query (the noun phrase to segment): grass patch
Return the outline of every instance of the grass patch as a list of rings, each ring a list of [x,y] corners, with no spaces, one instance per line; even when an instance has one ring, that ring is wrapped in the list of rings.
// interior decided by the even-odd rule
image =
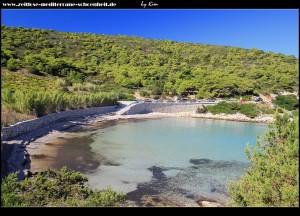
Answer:
[[[26,114],[35,115],[38,117],[56,112],[68,110],[78,109],[91,107],[95,107],[116,105],[120,94],[112,93],[100,93],[78,94],[71,93],[58,91],[31,91],[17,90],[11,93],[10,89],[2,89],[1,93],[2,107],[12,109],[19,113]]]

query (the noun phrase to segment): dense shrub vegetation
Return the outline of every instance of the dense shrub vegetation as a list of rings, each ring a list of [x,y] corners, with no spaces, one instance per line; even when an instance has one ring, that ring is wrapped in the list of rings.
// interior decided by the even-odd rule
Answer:
[[[34,91],[45,90],[51,91],[54,90],[58,90],[61,86],[65,86],[65,82],[61,79],[56,79],[49,77],[43,77],[39,76],[31,75],[27,73],[25,74],[17,72],[12,72],[14,73],[2,69],[1,72],[1,89],[17,90],[21,90],[21,89],[25,91],[30,90]],[[59,82],[63,82],[63,84],[59,84]]]
[[[63,78],[68,85],[86,82],[101,86],[102,90],[109,91],[115,89],[141,89],[153,95],[166,95],[181,94],[187,91],[197,91],[200,98],[241,96],[261,93],[265,94],[277,91],[293,91],[298,89],[299,67],[299,60],[292,56],[286,56],[282,54],[277,54],[256,49],[249,50],[236,47],[232,47],[173,42],[168,40],[153,40],[135,37],[98,35],[85,33],[66,33],[49,30],[17,28],[1,26],[1,67],[5,67],[12,71],[22,68],[27,69],[30,73],[45,76],[57,76]]]
[[[294,118],[291,122],[287,114],[281,115],[275,115],[275,121],[269,126],[269,130],[258,140],[255,148],[247,147],[246,152],[248,158],[251,162],[251,166],[247,171],[246,175],[239,180],[234,182],[231,182],[229,186],[229,191],[235,202],[234,205],[243,206],[299,206],[299,129],[298,118]]]
[[[165,40],[153,40],[135,37],[98,35],[85,33],[67,33],[48,30],[19,28],[1,26],[1,82],[3,110],[6,114],[15,113],[14,117],[8,115],[6,119],[27,119],[23,114],[39,116],[57,111],[115,104],[116,99],[131,100],[135,92],[145,97],[160,95],[164,98],[168,96],[180,95],[184,96],[188,93],[197,94],[198,98],[231,97],[251,100],[251,95],[265,94],[281,91],[293,91],[298,90],[299,82],[299,60],[293,56],[289,56],[253,49],[249,50],[241,48],[176,42]],[[242,105],[232,104],[227,107],[218,106],[214,108],[210,107],[208,111],[215,113],[225,112],[229,114],[239,112],[253,118],[259,113],[273,113],[272,109],[265,108],[259,111],[254,106],[246,104]],[[293,100],[278,98],[274,102],[284,109],[293,110],[297,106]]]
[[[212,113],[213,114],[222,114],[220,113],[231,114],[240,113],[245,115],[251,118],[253,118],[257,117],[259,113],[260,113],[258,108],[253,104],[241,104],[233,102],[233,103],[222,102],[218,104],[213,106],[208,106],[208,111]]]
[[[88,180],[81,173],[72,171],[68,172],[65,166],[57,173],[50,169],[39,173],[37,175],[18,182],[17,179],[17,173],[12,173],[2,180],[1,185],[1,206],[29,206],[33,207],[46,206],[52,207],[57,206],[81,206],[85,207],[92,206],[120,206],[125,200],[126,196],[122,193],[118,193],[109,188],[102,191],[89,189],[83,184]]]
[[[299,101],[295,95],[280,95],[276,97],[274,101],[274,104],[278,105],[280,107],[290,111],[299,108]]]

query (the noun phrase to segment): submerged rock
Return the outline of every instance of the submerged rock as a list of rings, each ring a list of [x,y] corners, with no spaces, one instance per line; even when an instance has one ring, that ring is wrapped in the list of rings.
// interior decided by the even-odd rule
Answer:
[[[206,164],[210,163],[211,161],[212,163],[212,160],[204,158],[200,159],[190,159],[189,162],[195,165]]]

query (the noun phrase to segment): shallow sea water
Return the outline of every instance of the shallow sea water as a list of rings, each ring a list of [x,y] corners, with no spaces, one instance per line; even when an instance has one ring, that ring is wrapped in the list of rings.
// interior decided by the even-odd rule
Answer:
[[[174,200],[195,199],[202,197],[224,203],[229,201],[226,187],[229,181],[237,179],[244,174],[244,169],[250,166],[245,154],[246,144],[255,145],[257,135],[261,135],[268,127],[264,124],[237,122],[192,118],[162,118],[164,119],[130,120],[120,122],[108,127],[72,132],[73,138],[68,137],[61,140],[60,149],[52,166],[58,168],[61,164],[59,158],[68,164],[72,164],[72,168],[84,172],[88,177],[90,187],[100,189],[109,186],[118,191],[128,193],[128,198],[135,201],[141,199],[143,195],[162,195],[170,197]],[[89,151],[89,154],[82,152],[83,157],[79,164],[72,160],[72,151],[76,151],[78,157],[78,151]],[[65,157],[67,151],[69,156]]]

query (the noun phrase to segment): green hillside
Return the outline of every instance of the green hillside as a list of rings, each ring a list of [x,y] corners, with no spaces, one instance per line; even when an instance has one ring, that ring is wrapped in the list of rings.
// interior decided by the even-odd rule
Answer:
[[[235,47],[231,47],[175,42],[164,40],[153,40],[135,37],[99,35],[86,33],[67,33],[50,30],[18,28],[1,26],[1,101],[2,108],[1,115],[1,125],[6,125],[31,118],[65,110],[84,108],[98,106],[114,105],[120,99],[133,99],[136,94],[144,96],[159,95],[163,97],[181,95],[196,94],[198,98],[207,98],[220,97],[224,98],[244,96],[249,99],[251,95],[264,94],[281,91],[297,91],[299,87],[299,60],[294,57],[253,49],[249,50]]]
[[[96,89],[100,91],[110,91],[114,90],[131,93],[137,89],[142,89],[153,95],[161,94],[166,95],[182,94],[187,91],[197,92],[199,97],[230,97],[236,95],[250,95],[260,93],[266,94],[278,91],[293,91],[298,89],[299,68],[298,70],[299,59],[292,56],[287,56],[270,52],[266,52],[256,49],[249,50],[235,47],[231,47],[174,42],[166,40],[153,40],[135,37],[99,35],[86,33],[66,33],[49,30],[16,28],[1,26],[1,67],[7,68],[12,71],[24,68],[30,73],[42,76],[58,76],[64,78],[67,85],[84,82],[96,85]]]

